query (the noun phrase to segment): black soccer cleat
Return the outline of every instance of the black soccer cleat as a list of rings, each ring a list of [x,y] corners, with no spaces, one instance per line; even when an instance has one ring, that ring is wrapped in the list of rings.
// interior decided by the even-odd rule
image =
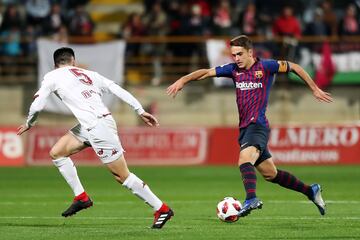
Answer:
[[[174,213],[167,205],[163,204],[161,208],[157,211],[154,214],[154,221],[152,227],[154,229],[159,229],[163,227],[168,220],[170,220],[173,215],[174,217]]]
[[[73,215],[82,210],[90,207],[93,206],[93,203],[91,199],[89,197],[87,201],[75,200],[74,201],[67,210],[65,210],[62,214],[63,217],[68,217]]]

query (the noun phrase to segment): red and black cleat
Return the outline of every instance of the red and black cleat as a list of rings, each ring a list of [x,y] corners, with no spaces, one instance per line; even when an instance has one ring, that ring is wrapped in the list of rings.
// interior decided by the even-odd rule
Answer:
[[[173,215],[174,217],[174,212],[165,204],[163,202],[163,204],[159,210],[154,213],[154,221],[152,227],[152,228],[157,229],[159,229],[163,227],[168,220],[170,220]]]
[[[86,193],[85,192],[76,197],[75,198],[73,202],[68,209],[63,212],[62,215],[64,217],[68,217],[73,215],[82,210],[90,207],[94,205],[93,204],[92,200],[88,197]]]

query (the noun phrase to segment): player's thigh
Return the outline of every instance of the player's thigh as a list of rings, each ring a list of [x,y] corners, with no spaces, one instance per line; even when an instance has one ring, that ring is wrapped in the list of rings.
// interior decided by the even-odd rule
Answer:
[[[263,161],[258,165],[256,167],[257,169],[266,180],[269,181],[273,180],[276,177],[277,173],[277,169],[273,161],[272,157],[269,158]]]
[[[239,165],[248,162],[253,163],[251,164],[256,165],[256,162],[263,153],[266,148],[270,130],[260,124],[253,123],[248,126],[240,129],[240,132],[238,140],[240,147]]]
[[[50,156],[54,159],[56,159],[60,157],[66,157],[76,153],[89,146],[86,145],[69,132],[68,132],[57,141],[50,151]]]
[[[259,157],[260,155],[260,150],[254,146],[250,146],[240,151],[238,165],[240,166],[241,164],[249,162],[254,165],[254,164]]]
[[[123,183],[126,179],[129,176],[130,172],[128,168],[123,154],[116,160],[105,164],[109,170],[114,176],[117,181],[121,183]]]
[[[101,161],[105,164],[107,164],[117,160],[123,155],[124,149],[123,149],[119,138],[116,131],[103,119],[99,119],[98,123],[92,128],[88,130],[88,139],[93,149]]]

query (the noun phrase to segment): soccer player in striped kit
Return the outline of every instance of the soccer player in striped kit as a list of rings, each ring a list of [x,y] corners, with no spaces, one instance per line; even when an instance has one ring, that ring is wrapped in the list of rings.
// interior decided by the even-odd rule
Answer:
[[[236,88],[236,99],[239,115],[239,126],[240,132],[238,141],[240,146],[240,151],[238,163],[246,193],[246,198],[244,202],[243,207],[239,213],[240,218],[245,216],[255,209],[261,209],[263,204],[256,194],[256,168],[267,181],[278,184],[283,187],[302,193],[316,205],[321,215],[325,215],[325,203],[322,198],[321,193],[322,190],[319,184],[307,185],[290,173],[276,168],[267,146],[270,130],[268,121],[265,115],[269,94],[274,78],[275,74],[293,72],[299,76],[308,86],[317,100],[328,103],[332,102],[332,98],[329,93],[322,91],[314,82],[302,67],[297,64],[287,61],[278,61],[270,59],[259,59],[253,57],[253,46],[251,41],[246,35],[242,35],[235,38],[230,41],[230,48],[234,63],[231,63],[209,69],[200,69],[182,77],[167,88],[167,95],[175,97],[188,81],[201,80],[211,77],[228,77],[232,79]]]

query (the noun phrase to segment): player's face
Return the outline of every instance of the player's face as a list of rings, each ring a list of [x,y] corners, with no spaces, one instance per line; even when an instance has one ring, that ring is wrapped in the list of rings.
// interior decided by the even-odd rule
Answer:
[[[246,50],[245,48],[238,46],[231,46],[231,54],[235,63],[236,63],[239,68],[247,68],[251,65],[253,57],[252,53],[252,49]]]

